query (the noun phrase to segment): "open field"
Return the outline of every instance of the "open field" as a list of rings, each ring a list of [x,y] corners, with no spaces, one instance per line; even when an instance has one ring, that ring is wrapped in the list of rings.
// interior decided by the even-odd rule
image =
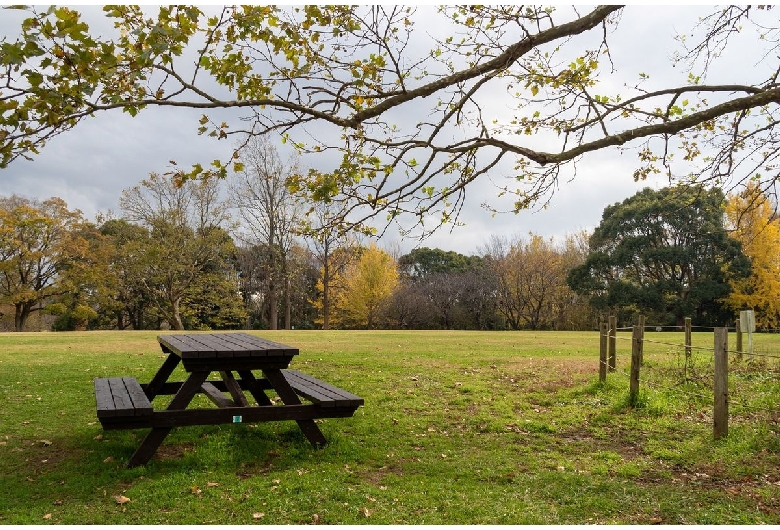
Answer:
[[[291,366],[351,391],[367,400],[353,418],[323,420],[319,426],[331,443],[319,451],[311,447],[293,422],[176,428],[149,464],[129,471],[123,467],[146,431],[103,431],[96,418],[92,379],[125,374],[147,382],[163,360],[154,332],[0,333],[0,524],[304,524],[308,523],[381,524],[581,524],[585,523],[748,524],[780,522],[780,369],[774,356],[734,363],[734,404],[728,439],[713,441],[711,393],[704,382],[711,364],[707,350],[696,350],[694,365],[682,377],[680,349],[667,345],[682,342],[681,333],[648,333],[643,373],[654,386],[643,387],[639,408],[627,408],[629,343],[618,341],[618,371],[599,385],[597,332],[460,332],[260,331],[252,333],[301,348]],[[780,335],[756,335],[755,351],[780,353]],[[712,348],[712,333],[694,333],[694,345]]]

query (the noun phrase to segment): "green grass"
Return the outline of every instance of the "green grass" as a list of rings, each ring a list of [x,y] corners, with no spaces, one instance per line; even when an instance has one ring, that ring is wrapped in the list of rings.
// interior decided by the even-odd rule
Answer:
[[[598,382],[598,333],[277,331],[254,333],[298,347],[301,353],[291,366],[363,396],[367,403],[351,418],[322,420],[320,426],[330,445],[314,450],[292,422],[175,428],[149,464],[129,471],[123,466],[147,431],[103,431],[95,416],[92,378],[129,374],[147,382],[163,360],[154,332],[116,332],[0,334],[0,524],[442,524],[575,524],[596,523],[735,524],[780,523],[780,377],[773,357],[748,359],[733,364],[729,390],[734,396],[729,438],[713,441],[710,389],[711,355],[705,350],[695,350],[692,369],[683,375],[681,349],[666,345],[681,341],[681,334],[649,333],[646,346],[639,406],[628,408],[628,341],[618,341],[618,370],[603,384]],[[780,336],[755,336],[756,351],[780,353]],[[711,348],[713,334],[695,333],[695,344]]]

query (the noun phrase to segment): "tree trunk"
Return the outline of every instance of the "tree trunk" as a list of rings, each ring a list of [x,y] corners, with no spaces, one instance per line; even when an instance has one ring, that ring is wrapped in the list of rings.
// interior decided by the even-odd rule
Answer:
[[[181,319],[180,308],[180,299],[176,299],[172,301],[172,307],[173,311],[172,318],[173,322],[170,322],[171,326],[174,330],[184,330],[183,323]]]
[[[328,260],[326,256],[323,266],[323,330],[329,330],[329,311],[330,307],[329,296],[329,283],[330,285],[329,270]]]
[[[291,282],[289,276],[286,276],[285,283],[285,329],[290,330],[291,328]]]
[[[277,291],[274,283],[275,279],[271,278],[269,282],[268,291],[269,313],[269,328],[272,330],[278,330],[278,308]]]
[[[23,329],[30,311],[25,311],[24,303],[19,303],[15,305],[14,328],[16,332],[21,332]]]

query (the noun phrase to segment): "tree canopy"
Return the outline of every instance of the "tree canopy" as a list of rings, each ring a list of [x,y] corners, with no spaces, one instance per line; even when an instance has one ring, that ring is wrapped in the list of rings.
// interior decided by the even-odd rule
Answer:
[[[730,196],[726,211],[728,227],[732,232],[734,238],[740,241],[744,252],[751,260],[751,276],[734,278],[731,283],[732,291],[727,301],[728,305],[736,311],[747,309],[755,310],[756,324],[763,328],[775,328],[780,322],[780,220],[776,216],[776,207],[770,199],[753,183],[740,193]]]
[[[585,263],[570,270],[568,284],[578,292],[592,295],[592,302],[602,308],[622,309],[631,308],[654,313],[660,321],[671,318],[673,324],[682,325],[684,317],[691,316],[699,324],[713,324],[724,319],[722,302],[730,293],[729,281],[750,275],[750,262],[742,252],[739,242],[729,236],[724,226],[725,195],[718,189],[705,190],[687,187],[675,187],[656,190],[647,188],[622,202],[606,207],[601,222],[589,240],[590,251]]]
[[[482,181],[507,161],[515,165],[497,193],[516,193],[515,210],[526,208],[552,194],[565,167],[567,178],[585,154],[616,147],[634,148],[639,156],[634,177],[640,179],[658,171],[688,181],[737,182],[754,177],[771,186],[777,173],[778,24],[769,8],[725,6],[688,22],[681,20],[680,48],[657,77],[643,70],[645,57],[636,53],[630,65],[616,64],[610,44],[620,30],[622,6],[598,6],[583,12],[576,8],[531,6],[447,6],[440,8],[393,6],[251,6],[218,8],[170,7],[105,6],[104,11],[114,30],[100,37],[73,8],[29,8],[17,35],[2,38],[0,50],[0,167],[37,153],[53,137],[102,112],[121,110],[132,115],[157,107],[202,109],[196,132],[220,138],[278,135],[304,153],[333,153],[332,165],[289,177],[287,186],[312,200],[341,206],[334,220],[359,226],[383,212],[387,221],[409,212],[428,226],[456,219],[470,183]],[[748,35],[752,68],[734,70],[711,81],[707,76],[735,39]],[[242,169],[238,153],[232,160],[218,160],[179,171],[180,180]],[[671,71],[689,73],[683,82],[663,79]],[[228,110],[241,110],[243,120],[231,121]],[[509,96],[506,105],[493,105],[499,93]]]

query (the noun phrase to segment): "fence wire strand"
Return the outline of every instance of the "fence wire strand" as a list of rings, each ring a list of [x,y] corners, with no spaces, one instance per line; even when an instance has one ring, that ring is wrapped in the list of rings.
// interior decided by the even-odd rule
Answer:
[[[669,368],[666,372],[646,361],[642,361],[642,370],[646,377],[640,377],[641,383],[652,390],[665,392],[675,395],[702,400],[714,400],[714,394],[696,392],[680,389],[679,384],[686,383],[705,385],[707,380],[714,377],[714,355],[708,355],[704,366],[698,366],[700,372],[703,367],[705,373],[696,374],[696,364],[693,354],[699,352],[716,353],[715,348],[650,339],[642,336],[640,342],[675,348],[668,354],[685,355],[685,378],[675,386],[659,382],[668,377]],[[746,383],[739,370],[729,370],[735,376],[729,378],[727,401],[732,413],[737,413],[733,408],[773,414],[780,413],[779,409],[775,406],[771,405],[760,406],[749,403],[739,397],[745,391],[744,386],[739,383]],[[770,359],[780,359],[780,355],[760,352],[747,352],[743,350],[732,350],[727,349],[726,353],[732,356],[739,355],[742,362],[746,356],[748,363],[751,358]],[[628,341],[634,341],[635,337],[622,337],[610,332],[615,331],[633,331],[633,327],[626,328],[614,328],[606,334],[600,333],[600,338]],[[615,367],[611,367],[608,361],[599,361],[599,366],[607,366],[608,373],[621,375],[629,379],[632,375]],[[651,377],[647,377],[648,372],[659,372],[663,375],[656,380]],[[697,380],[689,377],[688,370],[692,376],[698,375]],[[645,326],[645,329],[657,329],[657,327]],[[740,361],[736,368],[744,366]],[[703,360],[701,356],[697,356],[699,361]],[[675,331],[682,329],[674,326]]]

